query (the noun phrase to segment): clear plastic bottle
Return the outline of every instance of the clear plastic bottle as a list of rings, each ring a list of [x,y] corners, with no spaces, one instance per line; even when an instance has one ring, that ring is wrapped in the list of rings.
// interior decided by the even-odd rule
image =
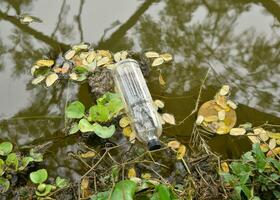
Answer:
[[[135,60],[131,59],[127,59],[118,63],[114,71],[114,78],[117,89],[121,95],[126,108],[127,113],[130,118],[132,122],[132,127],[135,132],[138,139],[148,145],[149,150],[152,150],[160,148],[160,144],[159,137],[162,132],[162,127],[160,119],[158,114],[153,104],[153,101],[145,80],[139,65]]]

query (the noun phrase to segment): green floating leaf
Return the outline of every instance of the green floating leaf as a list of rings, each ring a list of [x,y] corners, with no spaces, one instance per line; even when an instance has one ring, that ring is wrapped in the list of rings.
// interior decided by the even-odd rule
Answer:
[[[58,176],[55,181],[56,186],[59,188],[63,188],[68,186],[69,182],[67,179],[64,179]]]
[[[30,154],[29,152],[30,156],[31,158],[32,156],[33,161],[36,162],[42,162],[43,160],[43,155],[40,153],[35,152],[35,150],[34,149],[30,149]]]
[[[69,131],[69,135],[71,135],[77,133],[79,130],[78,122],[77,124],[76,122],[72,124],[71,127]]]
[[[10,152],[11,154],[11,152],[13,148],[13,147],[12,143],[8,142],[2,142],[0,145],[0,154],[1,156],[5,156],[9,154]]]
[[[75,101],[71,103],[66,109],[66,113],[65,113],[67,118],[74,118],[79,119],[83,117],[85,112],[85,108],[83,104],[82,103],[78,101]]]
[[[36,191],[35,194],[40,197],[42,197],[46,196],[51,192],[54,187],[54,186],[50,184],[46,184],[45,189],[43,192]]]
[[[74,69],[75,72],[79,74],[84,74],[88,72],[88,70],[87,66],[76,66]]]
[[[94,131],[94,129],[93,125],[89,123],[86,119],[81,119],[79,122],[78,126],[80,131],[84,133],[86,132],[90,132]]]
[[[16,154],[14,153],[10,153],[7,157],[5,162],[7,166],[13,166],[15,169],[16,170],[18,169],[19,161]]]
[[[5,163],[1,158],[0,161],[0,176],[2,176],[4,174],[5,170]]]
[[[111,197],[111,200],[119,200],[123,199],[128,200],[133,200],[134,195],[136,190],[136,183],[132,181],[128,180],[125,180],[121,181],[116,184]]]
[[[97,100],[97,104],[106,105],[106,106],[108,109],[111,118],[118,114],[120,110],[122,110],[124,107],[123,103],[119,94],[107,92],[101,98]]]
[[[19,168],[19,170],[23,170],[27,167],[29,163],[34,161],[35,160],[31,157],[24,157],[22,160],[22,164]]]
[[[108,127],[104,126],[99,125],[101,124],[95,123],[91,126],[93,126],[93,130],[95,134],[104,139],[106,138],[110,138],[115,132],[115,127],[116,126],[112,125]]]
[[[108,200],[110,193],[111,192],[108,191],[104,192],[99,192],[98,194],[91,196],[91,200]]]
[[[0,177],[0,193],[4,193],[9,189],[10,185],[10,184],[9,180],[6,179],[2,177]]]
[[[105,122],[109,120],[109,111],[107,107],[103,105],[100,104],[92,106],[89,110],[89,121],[101,122]]]
[[[30,179],[33,183],[38,184],[40,184],[47,180],[48,176],[47,170],[45,169],[42,169],[38,170],[34,172],[30,173]]]
[[[171,200],[171,197],[170,190],[166,185],[160,184],[155,187],[155,188],[158,193],[159,199],[162,200]]]

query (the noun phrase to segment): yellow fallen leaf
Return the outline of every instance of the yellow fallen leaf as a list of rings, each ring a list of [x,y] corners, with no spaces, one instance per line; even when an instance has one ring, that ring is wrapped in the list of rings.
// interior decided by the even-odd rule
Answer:
[[[128,127],[123,128],[123,135],[127,137],[131,137],[130,136],[132,132],[132,128],[130,126],[126,126]]]
[[[279,141],[280,137],[280,133],[278,133],[268,132],[268,136],[271,138],[278,139]]]
[[[124,117],[122,117],[119,122],[120,127],[124,128],[128,126],[130,123],[130,121],[128,117],[126,116]]]
[[[262,143],[261,145],[260,143],[260,148],[263,152],[267,152],[269,150],[269,146],[266,144]]]
[[[175,122],[175,119],[173,115],[167,113],[163,113],[165,114],[162,114],[162,118],[165,122],[169,124],[173,125],[177,124]]]
[[[45,76],[41,76],[43,75],[39,76],[32,80],[32,84],[35,85],[36,85],[41,82],[45,79]]]
[[[36,63],[37,66],[41,67],[45,66],[46,67],[50,67],[54,65],[54,60],[40,59],[42,60],[38,60]]]
[[[90,51],[88,57],[86,59],[88,63],[92,63],[96,57],[96,52],[94,51]]]
[[[130,168],[128,171],[128,178],[136,177],[136,172],[134,168]]]
[[[268,145],[271,150],[275,148],[276,146],[276,139],[272,138],[271,140],[270,138]]]
[[[229,126],[228,128],[225,124],[224,126],[219,126],[216,131],[216,133],[222,135],[222,134],[226,134],[230,131]]]
[[[186,146],[184,145],[182,143],[178,149],[176,158],[179,160],[183,159],[184,155],[185,157],[186,151]]]
[[[111,58],[112,56],[110,52],[111,51],[105,50],[98,50],[97,53],[98,54],[102,56],[102,57],[106,57]]]
[[[277,139],[276,141],[277,145],[280,145],[280,139]]]
[[[59,78],[57,74],[55,73],[51,73],[53,74],[48,75],[46,79],[46,83],[47,87],[48,87],[55,83],[58,78]]]
[[[95,157],[96,153],[93,151],[88,151],[88,152],[80,154],[80,157],[83,158],[91,158]]]
[[[229,85],[223,85],[219,92],[220,95],[223,96],[224,96],[228,94],[230,89]]]
[[[114,57],[115,62],[119,62],[121,59],[121,52],[116,52],[118,53],[115,53],[113,57]]]
[[[130,133],[129,139],[130,143],[133,143],[131,144],[135,143],[136,135],[134,131],[132,129],[131,135]]]
[[[78,75],[76,73],[72,73],[69,75],[70,79],[75,80],[79,79],[78,78]]]
[[[155,100],[154,103],[158,108],[164,108],[165,105],[163,101],[159,100]]]
[[[144,179],[150,179],[152,177],[150,173],[145,173],[140,176]]]
[[[277,147],[272,150],[268,151],[266,155],[267,157],[271,157],[276,155],[280,155],[280,147]]]
[[[150,52],[146,52],[145,55],[147,58],[158,58],[159,56],[159,54],[158,53],[153,51],[148,51]]]
[[[159,76],[158,81],[159,79],[159,84],[163,86],[165,86],[166,83],[163,78],[160,72]]]
[[[109,63],[110,59],[111,58],[105,57],[101,58],[101,59],[97,61],[97,67],[104,65],[108,63]]]
[[[89,196],[90,194],[89,185],[89,181],[88,177],[86,177],[82,179],[81,184],[81,189],[82,197],[85,198]]]
[[[173,59],[172,55],[168,53],[163,53],[165,54],[161,54],[160,57],[163,58],[165,62],[168,62],[172,60]]]
[[[229,106],[227,106],[226,96],[218,95],[216,95],[215,98],[216,105],[217,104],[224,109],[225,109]]]
[[[258,143],[260,143],[260,141],[258,137],[253,135],[248,135],[248,137],[251,141],[253,144]]]
[[[231,129],[229,134],[235,136],[244,135],[246,133],[246,129],[242,128],[233,128]]]
[[[121,54],[121,60],[125,60],[127,58],[128,54],[128,52],[126,51],[122,51]]]
[[[175,150],[179,148],[180,146],[180,142],[176,141],[172,141],[168,142],[167,146]]]
[[[197,125],[201,125],[204,120],[204,117],[202,115],[198,115],[197,120],[196,118],[196,123]]]
[[[153,67],[158,66],[164,63],[164,59],[160,57],[158,58],[157,58],[153,61],[151,66]]]
[[[229,167],[227,163],[228,162],[222,162],[221,165],[222,171],[225,172],[229,172]]]

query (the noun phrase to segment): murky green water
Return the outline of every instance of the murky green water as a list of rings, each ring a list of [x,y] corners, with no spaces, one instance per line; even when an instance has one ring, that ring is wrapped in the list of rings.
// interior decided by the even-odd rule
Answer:
[[[82,166],[76,161],[67,157],[67,153],[71,151],[76,152],[78,148],[76,136],[65,138],[63,114],[67,96],[72,100],[78,98],[84,102],[91,103],[87,87],[83,86],[60,84],[47,89],[42,86],[36,87],[31,84],[30,68],[35,61],[45,55],[56,56],[59,52],[67,49],[69,45],[83,41],[94,43],[96,48],[117,51],[125,49],[136,51],[155,50],[159,52],[171,52],[175,57],[175,62],[166,67],[161,68],[161,72],[166,82],[166,87],[161,87],[158,82],[159,71],[153,70],[148,79],[149,87],[154,97],[164,100],[166,104],[166,112],[173,113],[177,121],[181,120],[193,110],[201,82],[210,64],[212,68],[211,73],[207,80],[207,87],[203,90],[201,102],[211,99],[219,87],[225,83],[229,83],[233,88],[232,97],[240,105],[237,111],[238,119],[238,124],[248,122],[258,125],[268,122],[272,124],[279,124],[280,118],[280,4],[277,0],[265,1],[258,0],[230,1],[175,0],[152,1],[122,0],[123,1],[108,0],[101,1],[78,0],[0,0],[0,92],[1,96],[0,111],[0,121],[1,139],[8,139],[19,146],[34,144],[41,144],[51,139],[55,142],[48,151],[45,165],[51,169],[50,175],[59,173],[60,176],[78,178]],[[246,138],[223,136],[216,136],[208,142],[214,151],[228,157],[236,157],[250,145]],[[191,116],[183,125],[168,129],[164,129],[164,134],[178,137],[187,142],[191,132],[195,116]],[[28,26],[20,24],[13,15],[28,13],[42,19],[44,23],[35,23]]]

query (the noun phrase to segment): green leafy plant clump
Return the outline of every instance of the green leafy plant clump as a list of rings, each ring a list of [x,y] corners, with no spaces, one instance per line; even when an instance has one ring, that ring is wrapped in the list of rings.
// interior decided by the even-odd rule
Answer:
[[[105,126],[100,124],[108,122],[112,119],[119,114],[119,113],[124,107],[120,97],[118,94],[107,92],[101,98],[97,99],[97,104],[90,107],[87,113],[85,107],[81,102],[77,101],[72,102],[66,109],[65,115],[68,118],[76,120],[78,119],[79,121],[74,122],[71,127],[69,134],[73,134],[79,131],[83,133],[89,132],[93,132],[97,135],[102,138],[110,138],[114,134],[115,130],[115,125]]]
[[[43,157],[42,154],[34,152],[33,148],[30,150],[29,155],[25,156],[21,155],[21,153],[19,152],[13,152],[13,144],[9,142],[5,141],[0,144],[0,157],[1,155],[0,162],[0,192],[2,193],[7,192],[10,186],[10,180],[19,173],[23,171],[27,168],[30,163],[35,162],[39,162],[43,161]]]
[[[249,199],[255,199],[253,200],[262,199],[280,199],[280,164],[278,160],[272,157],[266,157],[262,150],[261,151],[260,145],[257,143],[253,145],[253,149],[243,154],[240,160],[232,162],[229,166],[229,172],[219,172],[226,184],[227,188],[232,188],[234,191],[234,199],[242,199],[243,194]]]

